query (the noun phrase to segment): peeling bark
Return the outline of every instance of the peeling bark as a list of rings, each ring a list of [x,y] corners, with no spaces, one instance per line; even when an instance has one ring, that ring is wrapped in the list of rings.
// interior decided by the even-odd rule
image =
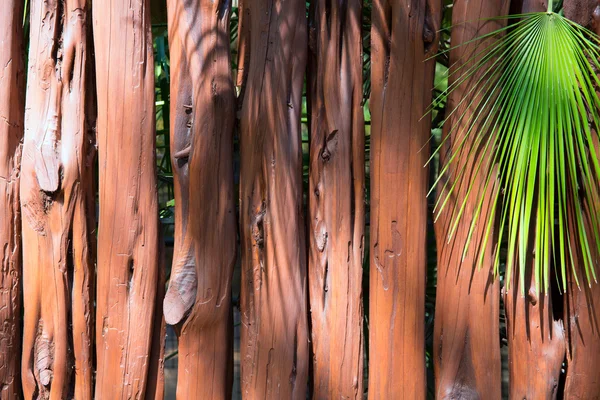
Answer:
[[[428,172],[425,166],[429,153],[423,150],[430,136],[430,120],[421,118],[430,102],[433,83],[434,61],[423,62],[436,52],[441,5],[439,0],[374,0],[372,12],[372,81],[371,108],[372,122],[371,145],[371,246],[369,336],[369,360],[371,373],[369,377],[369,400],[399,398],[424,399],[426,386],[425,367],[425,334],[424,330],[426,261],[426,243]]]
[[[444,130],[444,137],[451,136],[445,143],[440,155],[440,165],[446,164],[451,154],[455,153],[454,145],[466,142],[460,153],[451,163],[445,179],[454,181],[459,174],[463,174],[445,207],[436,218],[435,230],[438,249],[438,270],[434,338],[434,366],[436,378],[436,397],[442,399],[501,399],[501,364],[499,334],[500,289],[498,280],[493,276],[494,246],[493,238],[484,243],[487,225],[483,222],[492,218],[492,197],[498,188],[493,182],[486,187],[486,176],[480,172],[489,168],[489,153],[482,155],[480,151],[468,154],[474,139],[463,140],[467,128],[461,129],[471,118],[468,113],[459,119],[477,95],[470,90],[483,72],[468,79],[451,93],[448,100],[448,110],[463,102],[464,106],[459,109]],[[451,75],[455,69],[478,63],[472,57],[491,44],[492,39],[481,42],[468,43],[473,39],[489,33],[502,27],[504,22],[483,20],[507,14],[510,2],[506,0],[486,0],[472,1],[456,0],[453,5],[452,24],[452,46],[458,46],[450,52]],[[465,206],[464,217],[460,221],[454,234],[450,237],[456,215],[470,189],[476,195],[470,198]],[[480,195],[485,196],[477,227],[470,238],[471,216],[477,213]],[[459,74],[453,74],[449,84],[461,78]],[[445,199],[448,192],[442,191],[437,196]],[[456,125],[460,126],[450,133],[448,127]],[[463,256],[463,252],[470,239],[468,252]],[[481,165],[475,161],[482,157],[483,161]]]
[[[231,314],[231,281],[236,255],[236,232],[233,173],[233,136],[235,101],[229,54],[229,22],[231,5],[229,1],[196,0],[192,1],[168,0],[170,59],[172,69],[171,88],[171,145],[175,187],[176,212],[175,233],[175,254],[169,288],[164,303],[165,317],[169,324],[182,324],[179,334],[179,352],[177,397],[183,399],[230,399],[232,374],[228,364],[233,363]]]
[[[94,113],[90,109],[90,90],[88,30],[88,8],[85,0],[65,0],[31,1],[31,30],[21,185],[23,248],[24,318],[22,374],[24,398],[92,399],[93,293],[94,282],[93,245],[94,214],[92,170],[95,153],[94,142]]]
[[[241,154],[240,202],[242,266],[241,311],[242,315],[241,348],[242,393],[245,399],[306,399],[308,364],[308,350],[305,236],[302,207],[302,166],[300,120],[303,77],[306,64],[306,14],[304,0],[277,1],[273,0],[245,0],[242,34],[247,35],[245,62],[248,68],[240,120]]]
[[[159,296],[164,283],[160,281],[159,228],[156,183],[153,51],[150,21],[149,0],[138,0],[127,3],[109,0],[93,2],[94,32],[98,102],[99,197],[100,205],[97,278],[98,289],[97,301],[96,346],[97,358],[96,399],[151,399],[158,393],[153,389],[160,385],[152,380],[160,379],[160,346],[154,345],[164,330],[157,326],[158,320],[157,314],[162,314]]]
[[[21,280],[22,273],[21,256],[21,224],[19,198],[19,183],[23,130],[25,76],[23,61],[24,57],[22,20],[24,0],[5,0],[0,3],[0,213],[0,245],[2,250],[0,264],[0,398],[7,399],[21,398],[21,328],[22,320],[21,299],[22,295]]]
[[[361,2],[357,0],[338,2],[315,0],[311,2],[310,19],[310,63],[308,76],[310,119],[309,237],[309,278],[310,310],[312,322],[313,399],[363,399],[363,341],[362,266],[364,250],[364,189],[365,181],[364,158],[364,126],[362,101],[362,65]]]

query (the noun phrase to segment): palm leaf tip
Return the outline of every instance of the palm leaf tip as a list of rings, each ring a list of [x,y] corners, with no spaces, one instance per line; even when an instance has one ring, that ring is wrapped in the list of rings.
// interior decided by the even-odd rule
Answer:
[[[449,96],[451,105],[444,123],[445,134],[437,151],[442,161],[435,185],[439,194],[434,212],[447,215],[449,238],[454,238],[459,229],[465,238],[462,260],[472,251],[476,263],[481,266],[488,243],[493,247],[493,269],[497,274],[501,263],[505,265],[506,283],[509,288],[516,272],[521,279],[532,272],[540,292],[549,290],[552,264],[562,290],[566,290],[567,276],[570,272],[578,285],[583,274],[588,285],[596,281],[595,262],[600,251],[599,142],[596,128],[600,125],[600,100],[596,91],[600,84],[598,77],[600,52],[599,38],[593,33],[552,11],[506,17],[512,24],[453,48],[457,54],[464,53],[450,67],[448,88],[440,95]]]

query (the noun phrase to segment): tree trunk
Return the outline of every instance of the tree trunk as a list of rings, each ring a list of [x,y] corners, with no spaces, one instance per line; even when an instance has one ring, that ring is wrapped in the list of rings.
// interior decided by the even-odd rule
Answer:
[[[231,399],[231,371],[228,367],[233,355],[233,344],[229,341],[231,334],[231,282],[236,253],[236,230],[233,179],[233,136],[235,101],[229,55],[229,29],[230,3],[225,1],[199,0],[194,1],[168,0],[170,59],[172,69],[171,84],[171,147],[175,187],[176,214],[175,233],[175,253],[169,288],[164,304],[165,316],[168,323],[176,324],[183,320],[179,336],[179,352],[177,397],[183,399]]]
[[[440,156],[440,169],[449,161],[450,155],[458,151],[452,146],[466,142],[459,155],[451,162],[445,180],[452,182],[459,179],[449,200],[437,218],[435,227],[438,250],[438,267],[434,338],[434,366],[436,378],[436,397],[442,399],[467,398],[501,399],[501,364],[499,334],[499,322],[500,298],[499,281],[493,275],[494,239],[484,240],[487,229],[486,221],[493,217],[492,197],[498,189],[494,181],[486,185],[487,176],[481,172],[490,168],[490,154],[469,154],[468,149],[476,145],[471,138],[463,140],[468,129],[466,125],[472,118],[472,112],[464,109],[474,101],[477,94],[470,89],[481,77],[483,70],[459,85],[450,95],[448,101],[448,110],[452,110],[463,102],[462,106],[445,126],[459,126],[450,132],[448,128],[444,129],[444,144]],[[462,72],[480,62],[472,57],[491,44],[494,38],[481,42],[467,42],[503,27],[502,21],[483,21],[488,18],[506,15],[510,4],[508,0],[484,0],[474,1],[456,0],[453,5],[452,22],[452,46],[460,46],[450,51],[450,86],[462,78]],[[466,204],[464,213],[455,232],[451,235],[457,213],[470,189],[472,194]],[[470,238],[471,216],[476,214],[480,203],[480,196],[485,196],[479,216],[479,223]],[[447,198],[449,185],[442,184],[438,197],[442,202]],[[468,250],[463,257],[463,252],[468,243]],[[478,163],[480,156],[483,161]]]
[[[21,229],[19,195],[19,183],[21,155],[21,141],[23,134],[24,96],[25,82],[23,61],[24,57],[22,21],[24,0],[5,0],[0,3],[0,57],[0,65],[4,67],[0,72],[0,134],[0,213],[0,244],[3,250],[0,265],[0,358],[0,398],[16,399],[21,397],[21,328],[22,320],[21,299],[22,295],[21,282],[22,271],[21,258]]]
[[[241,152],[240,204],[242,262],[241,312],[242,316],[241,346],[242,392],[245,399],[306,399],[308,367],[308,347],[305,238],[302,205],[302,162],[300,120],[302,87],[306,61],[306,14],[304,1],[245,0],[242,33],[250,37],[241,39],[245,44],[246,81],[240,120]]]
[[[92,248],[94,221],[92,168],[94,156],[94,114],[90,112],[88,24],[89,11],[85,0],[63,0],[45,1],[31,1],[31,30],[21,185],[23,248],[24,315],[22,375],[24,398],[65,398],[92,399],[93,295],[94,269]]]
[[[581,281],[582,274],[580,274],[580,289],[570,275],[565,301],[565,322],[568,341],[567,354],[567,369],[564,392],[564,400],[576,399],[597,398],[600,394],[600,378],[599,374],[600,368],[600,334],[600,285],[594,283],[591,287]]]
[[[156,394],[155,387],[160,386],[152,380],[160,379],[160,353],[153,344],[157,339],[152,335],[160,335],[164,331],[155,325],[159,320],[154,313],[163,313],[158,296],[163,284],[160,280],[158,208],[156,186],[153,46],[151,34],[149,0],[130,1],[128,6],[120,1],[106,0],[93,3],[98,102],[99,193],[100,209],[98,241],[97,350],[96,398],[105,399],[153,398]]]
[[[309,287],[312,324],[312,344],[314,388],[313,399],[363,399],[363,340],[362,265],[364,250],[364,189],[365,181],[364,158],[364,126],[362,102],[362,62],[361,1],[355,0],[331,3],[327,0],[312,0],[310,14],[311,61],[308,76],[310,119],[309,240]]]
[[[565,341],[562,322],[554,319],[551,294],[540,294],[536,288],[534,269],[530,268],[531,272],[526,275],[526,282],[521,282],[518,274],[514,274],[511,287],[507,292],[505,297],[509,353],[509,398],[514,399],[553,399],[557,397],[561,367],[565,354]],[[521,287],[525,284],[525,296],[521,295]],[[534,261],[531,256],[528,265],[533,265]]]
[[[371,244],[369,317],[369,399],[390,399],[399,398],[424,399],[426,386],[425,365],[425,335],[424,331],[425,309],[426,246],[428,170],[424,168],[429,153],[423,150],[430,136],[430,122],[428,118],[421,119],[430,103],[435,61],[424,61],[436,52],[441,5],[440,0],[374,0],[372,12],[372,46],[371,50],[372,76],[371,112],[372,118],[371,147]]]

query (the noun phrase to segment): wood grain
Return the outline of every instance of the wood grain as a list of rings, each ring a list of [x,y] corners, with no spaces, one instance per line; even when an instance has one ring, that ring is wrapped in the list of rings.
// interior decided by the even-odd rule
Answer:
[[[93,2],[95,61],[97,81],[98,109],[99,199],[100,212],[98,233],[96,350],[97,368],[95,397],[101,399],[150,399],[161,393],[153,388],[160,387],[154,380],[160,380],[161,346],[155,346],[156,336],[165,332],[157,324],[162,313],[160,288],[165,284],[160,280],[159,229],[156,183],[154,86],[153,52],[150,19],[149,0],[133,0],[129,2],[108,0]]]
[[[95,153],[93,131],[95,114],[89,109],[91,91],[89,82],[89,10],[85,0],[65,0],[43,1],[31,1],[31,30],[21,185],[21,199],[23,220],[24,320],[22,373],[24,398],[44,398],[61,399],[73,396],[82,399],[92,399],[93,347],[93,289],[94,285],[93,238],[94,220],[92,170]]]
[[[338,2],[315,0],[310,4],[309,65],[307,80],[310,123],[309,217],[309,282],[311,326],[313,399],[343,398],[348,399],[363,399],[363,360],[364,356],[362,278],[363,271],[365,208],[364,199],[365,174],[364,161],[364,122],[362,105],[362,63],[361,2],[353,0]]]
[[[168,0],[171,79],[171,141],[172,163],[175,180],[175,253],[169,287],[164,303],[165,317],[169,324],[181,324],[178,334],[179,339],[177,397],[183,399],[231,399],[231,391],[233,352],[231,317],[231,283],[236,254],[236,230],[233,177],[233,131],[235,119],[235,96],[230,67],[229,44],[230,2],[224,1],[196,0],[192,1]]]
[[[0,245],[2,250],[0,264],[0,398],[12,399],[21,398],[21,382],[20,373],[21,363],[22,287],[21,224],[19,185],[20,181],[21,157],[24,119],[25,81],[22,20],[24,0],[7,0],[0,2],[0,76],[0,213]]]
[[[493,181],[486,187],[486,170],[490,168],[489,152],[483,152],[483,146],[477,151],[469,153],[472,146],[477,146],[473,134],[464,139],[476,107],[465,109],[476,101],[478,93],[471,89],[484,73],[483,70],[459,84],[449,97],[446,114],[453,117],[444,125],[443,137],[444,143],[440,156],[440,168],[450,162],[450,156],[458,151],[458,155],[450,163],[445,179],[451,182],[459,179],[449,200],[436,218],[435,228],[438,251],[438,267],[434,337],[434,367],[436,379],[436,397],[441,399],[468,398],[501,399],[501,371],[499,325],[500,297],[500,282],[493,276],[494,240],[495,232],[491,232],[492,238],[484,243],[487,225],[483,222],[495,217],[492,213],[492,198],[498,190],[497,183]],[[461,79],[463,72],[480,61],[475,56],[497,39],[468,43],[473,39],[489,33],[506,25],[504,21],[488,21],[484,19],[508,14],[509,0],[486,0],[470,1],[458,0],[453,3],[451,46],[460,46],[451,50],[449,59],[450,71],[449,86]],[[484,196],[480,221],[470,238],[469,233],[472,221],[470,217],[475,215],[480,201],[480,196]],[[464,213],[454,234],[450,237],[456,215],[470,189],[471,194],[465,206]],[[438,199],[446,199],[450,185],[445,185],[445,181],[439,185]],[[470,239],[469,251],[463,256],[463,252]],[[464,148],[457,147],[464,142]],[[458,111],[452,112],[458,106]]]
[[[430,123],[427,118],[421,119],[430,103],[435,62],[424,60],[436,53],[441,5],[439,0],[373,0],[371,36],[372,88],[370,103],[372,122],[370,171],[371,175],[369,333],[369,399],[424,399],[426,387],[425,364],[425,334],[424,330],[425,310],[426,247],[428,172],[425,166],[429,153],[423,150],[430,136]]]
[[[308,346],[305,231],[302,204],[302,157],[300,124],[302,87],[307,55],[306,9],[304,0],[244,0],[243,8],[244,16],[241,41],[245,44],[244,64],[248,66],[241,74],[246,77],[240,113],[241,174],[240,179],[240,224],[242,260],[241,312],[242,316],[241,349],[242,394],[245,399],[306,399],[308,371]]]

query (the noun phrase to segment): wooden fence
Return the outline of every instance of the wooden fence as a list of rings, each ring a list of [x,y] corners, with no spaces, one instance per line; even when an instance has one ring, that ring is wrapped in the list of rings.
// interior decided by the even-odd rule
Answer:
[[[600,398],[599,286],[579,288],[570,280],[568,293],[539,295],[531,276],[501,294],[502,281],[492,274],[493,246],[474,246],[463,256],[463,249],[470,236],[468,220],[448,242],[450,216],[442,213],[435,226],[437,269],[433,354],[426,354],[426,296],[429,169],[432,118],[423,118],[432,96],[443,9],[452,8],[452,45],[467,44],[449,51],[450,70],[466,63],[471,39],[501,27],[504,22],[485,18],[546,9],[544,0],[375,0],[364,2],[353,0],[239,0],[236,76],[231,76],[230,0],[167,0],[170,65],[170,151],[174,182],[175,222],[173,266],[166,282],[157,197],[154,72],[150,7],[161,7],[158,0],[28,0],[28,21],[23,21],[25,0],[3,0],[0,4],[0,244],[3,248],[0,275],[0,398],[5,399],[151,399],[164,397],[164,343],[166,324],[174,325],[178,338],[178,399],[231,399],[233,368],[232,274],[237,261],[241,266],[241,390],[243,399],[423,399],[428,397],[426,363],[434,363],[433,397],[448,399],[502,399],[500,331],[507,329],[510,377],[508,393],[511,399]],[[370,154],[366,157],[363,93],[363,13],[367,7],[370,13]],[[600,26],[592,1],[565,0],[565,12],[582,25]],[[457,188],[456,198],[463,197],[473,181],[477,191],[499,189],[479,182],[470,153],[451,167],[467,169],[472,180]],[[303,165],[300,121],[305,89],[309,132],[309,165]],[[449,105],[473,96],[465,83],[448,98]],[[239,137],[239,189],[234,182],[234,137]],[[463,138],[464,132],[444,130],[448,149]],[[368,266],[368,282],[362,282],[365,253]],[[308,188],[303,190],[303,167],[308,167]],[[483,268],[475,271],[475,260],[483,253]],[[475,232],[473,242],[484,235],[482,227]],[[442,150],[439,163],[449,162]],[[478,204],[467,204],[468,215]]]

